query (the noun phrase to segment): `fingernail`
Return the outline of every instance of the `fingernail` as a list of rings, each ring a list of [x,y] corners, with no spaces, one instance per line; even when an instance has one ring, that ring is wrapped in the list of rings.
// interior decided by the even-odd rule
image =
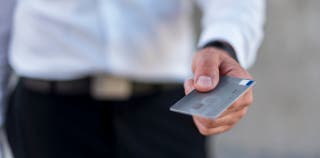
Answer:
[[[197,81],[197,84],[202,87],[212,87],[213,83],[212,84],[212,79],[210,77],[206,76],[200,76]]]

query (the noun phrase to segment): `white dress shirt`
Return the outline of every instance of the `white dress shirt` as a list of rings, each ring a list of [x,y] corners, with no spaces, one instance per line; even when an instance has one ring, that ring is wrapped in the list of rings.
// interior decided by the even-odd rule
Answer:
[[[10,50],[0,49],[1,73],[7,69],[4,65],[8,60],[6,53],[9,53],[9,62],[14,71],[21,76],[41,79],[62,80],[73,79],[99,73],[104,73],[122,76],[135,80],[151,82],[181,82],[191,75],[191,60],[195,51],[192,18],[193,0],[19,0],[16,5],[10,44]],[[228,42],[234,47],[238,60],[243,67],[248,68],[254,61],[256,52],[263,35],[264,11],[265,4],[264,0],[197,0],[199,6],[203,13],[203,27],[198,46],[200,47],[213,40],[222,40]],[[1,22],[0,32],[1,48],[5,48],[7,44],[5,36],[10,25],[6,21],[9,14],[0,14]],[[0,82],[6,81],[7,75],[0,73]],[[0,11],[2,9],[7,0],[0,0]],[[5,92],[2,84],[0,92],[0,97]]]

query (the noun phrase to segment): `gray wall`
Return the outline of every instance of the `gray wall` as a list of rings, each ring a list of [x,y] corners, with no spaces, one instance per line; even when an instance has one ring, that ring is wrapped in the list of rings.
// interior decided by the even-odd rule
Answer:
[[[255,102],[250,109],[248,115],[231,131],[225,134],[220,135],[215,138],[215,153],[218,158],[236,158],[240,157],[251,158],[273,158],[277,157],[288,158],[319,158],[320,156],[320,120],[319,116],[320,112],[320,70],[320,1],[314,0],[268,0],[267,5],[267,19],[265,39],[263,45],[260,50],[256,65],[251,70],[257,82],[255,89]]]

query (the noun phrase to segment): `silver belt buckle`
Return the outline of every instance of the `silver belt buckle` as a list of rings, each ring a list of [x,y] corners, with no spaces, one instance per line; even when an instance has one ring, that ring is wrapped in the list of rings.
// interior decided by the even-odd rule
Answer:
[[[95,99],[100,100],[125,100],[129,98],[132,94],[132,89],[133,89],[130,81],[124,78],[120,77],[105,75],[98,75],[94,77],[93,78],[91,86],[91,94]]]

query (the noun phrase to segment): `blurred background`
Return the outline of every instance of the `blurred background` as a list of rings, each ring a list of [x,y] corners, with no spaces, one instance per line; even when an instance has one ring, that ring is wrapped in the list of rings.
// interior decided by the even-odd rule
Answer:
[[[214,152],[218,158],[318,158],[320,157],[320,138],[319,134],[320,130],[319,118],[320,110],[320,82],[320,29],[320,1],[316,0],[267,0],[267,20],[265,32],[265,38],[257,59],[256,65],[250,70],[257,81],[255,89],[255,101],[249,111],[248,115],[231,131],[225,134],[215,137],[215,147]]]
[[[319,29],[320,23],[320,1],[314,0],[267,0],[267,19],[265,37],[264,42],[260,50],[256,65],[250,70],[257,81],[255,89],[255,102],[250,109],[248,114],[232,131],[215,137],[211,139],[209,149],[210,153],[218,158],[303,158],[320,158],[320,138],[318,135],[320,130],[319,119],[320,107],[319,103],[320,97],[319,83],[320,79],[320,37],[320,33]],[[6,147],[6,158],[11,157]]]

